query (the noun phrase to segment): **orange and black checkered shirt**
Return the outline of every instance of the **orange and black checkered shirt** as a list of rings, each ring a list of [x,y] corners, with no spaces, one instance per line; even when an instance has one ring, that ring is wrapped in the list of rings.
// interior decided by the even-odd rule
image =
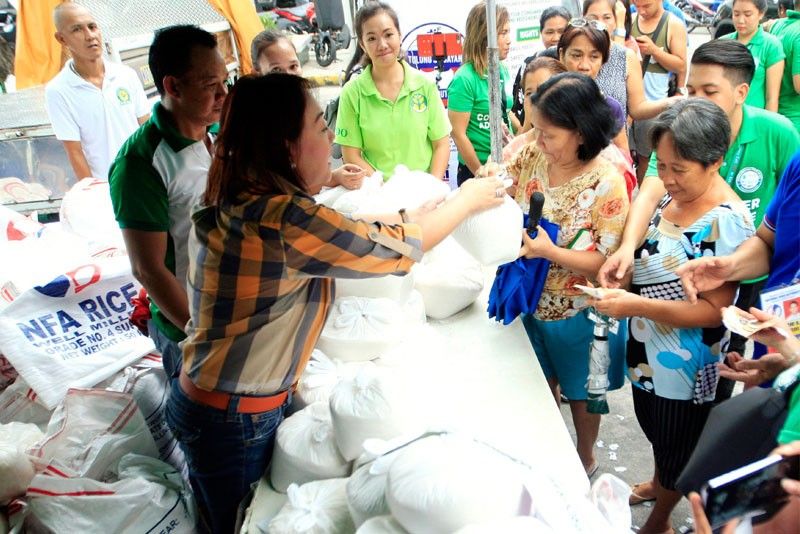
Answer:
[[[334,277],[355,278],[407,273],[414,262],[421,259],[421,229],[415,224],[388,225],[355,221],[319,204],[299,190],[292,194],[241,197],[236,205],[203,208],[195,213],[189,240],[188,292],[191,318],[187,326],[187,338],[183,347],[183,369],[199,388],[239,394],[266,395],[286,390],[299,378],[322,331],[334,294]]]

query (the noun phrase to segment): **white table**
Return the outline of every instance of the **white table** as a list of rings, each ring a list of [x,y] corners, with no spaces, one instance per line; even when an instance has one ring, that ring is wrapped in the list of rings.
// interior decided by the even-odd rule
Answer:
[[[493,270],[487,270],[487,283],[483,292],[473,305],[447,320],[428,323],[445,338],[446,349],[421,364],[415,362],[415,373],[420,379],[421,390],[426,386],[432,391],[430,405],[449,426],[469,432],[479,439],[484,439],[512,456],[549,474],[572,492],[585,495],[589,488],[589,483],[567,429],[546,382],[523,327],[519,319],[506,327],[489,319],[486,311]],[[243,525],[242,533],[259,533],[257,525],[276,514],[285,501],[285,496],[274,492],[265,476],[259,484]]]

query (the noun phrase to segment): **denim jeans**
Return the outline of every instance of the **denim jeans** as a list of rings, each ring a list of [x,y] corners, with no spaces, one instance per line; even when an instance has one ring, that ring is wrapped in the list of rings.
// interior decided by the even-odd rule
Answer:
[[[270,411],[254,414],[241,414],[236,412],[238,398],[234,397],[227,410],[221,410],[197,403],[188,398],[180,387],[178,380],[173,380],[166,408],[166,419],[185,454],[189,471],[189,477],[199,507],[213,533],[231,533],[234,529],[238,506],[250,490],[252,484],[258,481],[266,470],[271,459],[276,430],[291,399],[291,394],[282,407]]]
[[[178,343],[167,337],[157,326],[152,320],[148,320],[148,332],[149,336],[153,341],[157,350],[161,353],[163,366],[167,376],[170,380],[178,377],[182,364],[182,350]]]

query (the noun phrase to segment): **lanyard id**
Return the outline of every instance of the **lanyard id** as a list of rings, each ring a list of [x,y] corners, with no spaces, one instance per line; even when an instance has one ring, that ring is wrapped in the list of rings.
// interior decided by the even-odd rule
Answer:
[[[729,185],[733,186],[733,182],[739,169],[744,150],[744,145],[740,144],[737,150],[731,163],[730,167],[726,176],[726,181]]]

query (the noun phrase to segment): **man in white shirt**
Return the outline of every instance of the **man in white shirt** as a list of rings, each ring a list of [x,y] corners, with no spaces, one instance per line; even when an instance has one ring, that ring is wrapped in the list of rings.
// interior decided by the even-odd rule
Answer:
[[[142,84],[134,71],[129,67],[104,60],[102,35],[96,21],[87,9],[73,2],[66,2],[57,6],[53,13],[56,30],[55,37],[70,53],[72,59],[68,60],[59,74],[47,84],[45,94],[46,106],[56,138],[62,141],[77,180],[87,177],[107,179],[108,170],[122,144],[137,128],[149,118],[149,108]]]

